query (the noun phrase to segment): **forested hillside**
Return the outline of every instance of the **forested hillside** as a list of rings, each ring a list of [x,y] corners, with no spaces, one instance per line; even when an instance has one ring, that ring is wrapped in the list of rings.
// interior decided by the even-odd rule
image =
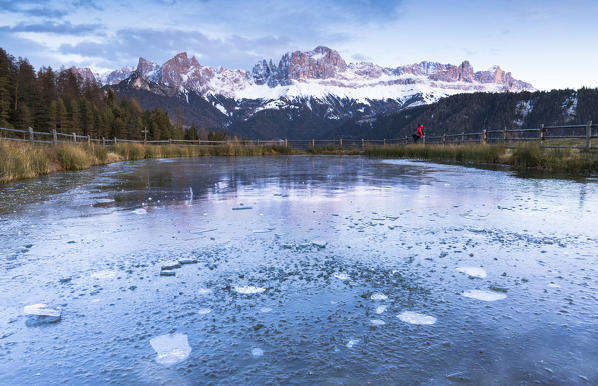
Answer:
[[[356,119],[345,123],[328,133],[330,137],[349,137],[374,139],[403,137],[413,135],[418,123],[423,123],[426,128],[426,135],[437,136],[444,133],[479,132],[486,130],[496,130],[524,128],[537,128],[540,124],[551,125],[584,124],[589,121],[598,122],[598,89],[588,89],[584,88],[576,91],[571,89],[533,92],[508,93],[485,93],[461,94],[444,98],[433,104],[404,109],[393,113],[375,116],[369,119]]]
[[[42,67],[37,72],[26,59],[20,58],[16,59],[0,48],[0,127],[23,129],[30,127],[37,131],[48,131],[55,129],[60,132],[109,138],[116,137],[123,139],[143,139],[143,128],[148,129],[148,139],[169,139],[196,138],[198,132],[193,128],[185,130],[181,122],[176,120],[172,123],[167,113],[158,108],[144,111],[135,98],[117,97],[111,89],[103,89],[100,84],[90,80],[84,81],[81,76],[70,69],[55,70],[49,67]]]

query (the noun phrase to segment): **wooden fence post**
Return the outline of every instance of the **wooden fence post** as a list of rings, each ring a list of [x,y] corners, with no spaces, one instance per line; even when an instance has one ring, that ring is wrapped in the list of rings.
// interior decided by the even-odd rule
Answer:
[[[464,144],[465,140],[465,134],[463,131],[461,134],[461,144]]]
[[[33,143],[34,139],[33,129],[30,127],[28,127],[29,137],[30,144],[31,143]]]
[[[341,137],[339,140],[339,147],[342,148],[343,146],[343,141]]]
[[[285,148],[288,148],[288,140],[289,139],[285,138]]]
[[[89,134],[87,137],[87,141],[88,145],[91,144],[91,137]]]
[[[487,130],[483,130],[482,133],[482,144],[487,144]]]
[[[540,124],[539,133],[539,140],[541,144],[543,144],[545,133],[544,124]]]
[[[365,143],[363,137],[361,140],[361,148],[364,149],[365,147]]]
[[[77,142],[76,133],[72,133],[73,138],[73,142]]]
[[[585,145],[586,149],[590,149],[591,147],[592,126],[592,121],[590,121],[587,123],[586,130],[586,143]]]
[[[114,137],[114,142],[115,146],[117,143],[117,139],[118,138]]]
[[[505,125],[504,129],[503,138],[504,143],[506,144],[507,140],[507,128]]]
[[[106,144],[105,137],[100,138],[102,139],[102,146],[105,146]]]
[[[172,138],[169,138],[168,143],[171,144],[172,144]]]
[[[57,133],[55,129],[52,129],[52,142],[55,147],[57,144]]]
[[[316,140],[312,139],[312,149],[315,149],[315,141]]]
[[[442,142],[443,146],[446,145],[446,133],[443,133],[442,138]]]

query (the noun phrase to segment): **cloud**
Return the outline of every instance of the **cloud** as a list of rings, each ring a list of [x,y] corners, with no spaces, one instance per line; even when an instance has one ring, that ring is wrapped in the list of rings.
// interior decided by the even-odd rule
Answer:
[[[22,22],[12,27],[4,26],[0,27],[0,30],[11,32],[23,32],[46,33],[64,34],[75,35],[92,33],[96,33],[103,27],[99,24],[83,24],[75,25],[68,22],[58,23],[50,21],[42,23],[28,24]]]
[[[47,1],[26,0],[22,1],[6,0],[0,0],[0,8],[5,12],[9,12],[19,14],[25,16],[50,18],[59,19],[64,17],[69,13],[65,10],[47,6]]]

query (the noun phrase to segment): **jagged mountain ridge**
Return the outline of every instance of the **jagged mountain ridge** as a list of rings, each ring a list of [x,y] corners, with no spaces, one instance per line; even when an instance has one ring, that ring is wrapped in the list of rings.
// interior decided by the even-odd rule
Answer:
[[[161,65],[140,57],[136,70],[124,68],[102,76],[99,81],[109,85],[125,95],[135,94],[144,108],[161,107],[165,97],[177,99],[186,124],[207,125],[216,128],[224,128],[237,134],[281,137],[284,132],[287,137],[317,136],[347,120],[371,118],[378,114],[387,113],[408,107],[432,103],[443,97],[462,93],[519,91],[534,90],[532,85],[516,79],[497,66],[487,71],[475,72],[468,60],[455,67],[455,65],[426,62],[393,68],[383,67],[367,62],[347,63],[336,50],[320,46],[306,52],[297,51],[285,53],[276,66],[272,60],[259,62],[249,71],[202,66],[194,56],[190,58],[183,51]],[[189,105],[197,97],[205,99],[200,108]],[[268,130],[260,135],[259,125],[272,128],[280,125],[280,130]],[[79,69],[84,79],[90,79],[91,71]],[[151,95],[161,96],[159,102]],[[178,103],[167,103],[172,107]],[[168,109],[172,117],[174,112]]]

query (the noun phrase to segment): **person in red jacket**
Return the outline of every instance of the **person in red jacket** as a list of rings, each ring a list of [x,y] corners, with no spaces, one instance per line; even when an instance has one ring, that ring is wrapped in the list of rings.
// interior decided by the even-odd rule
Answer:
[[[423,135],[423,128],[424,130],[423,124],[419,124],[417,130],[416,134],[413,134],[413,140],[415,144],[416,142],[417,144],[418,140],[422,139]]]

